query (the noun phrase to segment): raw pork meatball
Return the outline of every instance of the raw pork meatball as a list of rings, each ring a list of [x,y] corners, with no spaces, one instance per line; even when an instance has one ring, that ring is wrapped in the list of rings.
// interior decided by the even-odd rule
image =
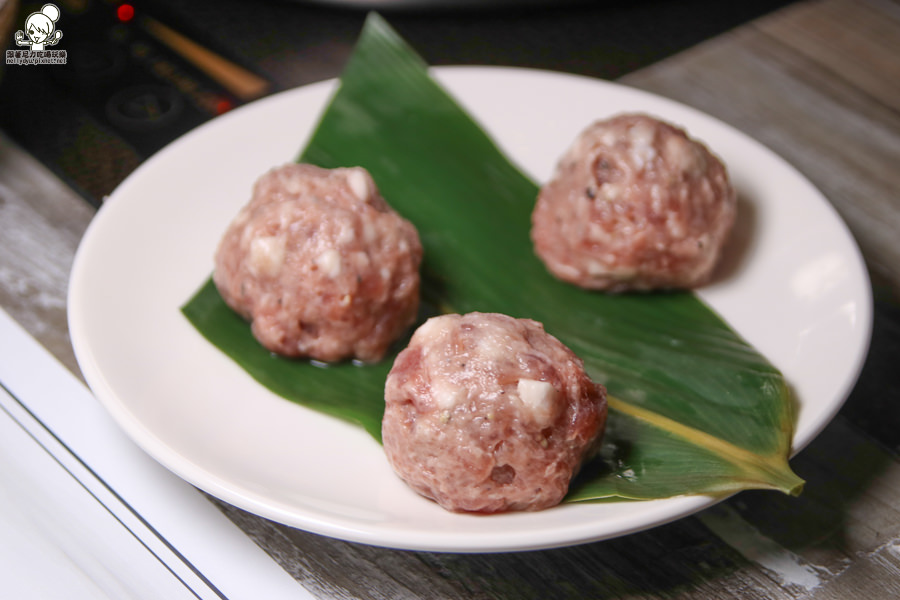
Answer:
[[[552,180],[541,189],[532,217],[532,238],[537,254],[556,277],[586,288],[616,291],[696,287],[708,281],[736,215],[736,195],[721,161],[700,143],[689,138],[683,130],[642,114],[626,114],[593,124],[583,131],[559,162]]]
[[[240,211],[220,242],[215,259],[214,281],[227,304],[252,322],[253,335],[270,351],[290,357],[307,357],[328,362],[352,357],[367,362],[381,359],[390,345],[415,321],[419,300],[419,267],[423,251],[415,227],[398,215],[380,195],[369,173],[361,168],[341,168],[330,170],[304,164],[290,164],[271,170],[256,182],[250,202]]]
[[[386,380],[385,411],[382,427],[384,447],[392,467],[413,489],[449,510],[489,513],[518,510],[539,510],[559,504],[583,461],[598,449],[607,413],[605,388],[590,381],[581,360],[535,321],[488,313],[472,313],[465,315],[446,315],[430,319],[415,332],[408,347],[399,354]]]

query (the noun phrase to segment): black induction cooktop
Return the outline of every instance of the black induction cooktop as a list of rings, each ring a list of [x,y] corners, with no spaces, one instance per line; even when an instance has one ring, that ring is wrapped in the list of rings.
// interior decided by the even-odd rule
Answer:
[[[0,89],[0,128],[95,205],[146,158],[190,129],[260,96],[339,75],[368,12],[374,5],[430,64],[483,64],[553,69],[613,80],[786,4],[775,0],[738,0],[726,3],[715,0],[608,2],[502,2],[485,5],[467,1],[465,8],[392,8],[393,3],[364,2],[353,8],[346,3],[218,0],[175,1],[57,0],[60,15],[55,27],[64,34],[54,49],[64,50],[65,64],[5,64]],[[43,1],[23,3],[17,29],[23,28],[26,17],[47,3]]]

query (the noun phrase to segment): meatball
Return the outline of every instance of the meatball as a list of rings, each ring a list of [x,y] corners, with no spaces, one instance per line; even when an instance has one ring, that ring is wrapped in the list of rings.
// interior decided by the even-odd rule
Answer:
[[[368,172],[361,168],[326,169],[306,164],[288,164],[269,171],[256,182],[250,202],[241,209],[221,240],[215,256],[214,281],[226,304],[250,321],[253,334],[265,348],[280,355],[330,361],[352,358],[367,362],[380,360],[394,341],[415,321],[419,302],[419,270],[423,250],[415,227],[394,211],[381,196]]]
[[[702,144],[689,138],[682,129],[643,114],[625,114],[592,124],[582,132],[559,162],[553,178],[541,189],[532,216],[532,238],[536,253],[556,277],[585,288],[612,291],[694,288],[708,281],[736,216],[736,196],[723,163]]]
[[[582,361],[537,322],[494,313],[434,316],[416,330],[408,347],[399,354],[387,378],[385,389],[385,412],[382,425],[383,442],[387,457],[395,472],[416,491],[451,511],[491,513],[519,510],[539,510],[559,504],[567,492],[571,480],[585,460],[597,451],[607,414],[605,387],[593,383],[585,372]]]

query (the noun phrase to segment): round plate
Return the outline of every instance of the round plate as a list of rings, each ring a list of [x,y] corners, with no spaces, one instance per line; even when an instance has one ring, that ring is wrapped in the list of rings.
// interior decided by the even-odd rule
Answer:
[[[210,274],[214,250],[228,223],[248,199],[254,179],[272,167],[296,159],[335,87],[333,80],[274,95],[222,116],[184,136],[144,163],[109,197],[87,230],[75,258],[69,293],[69,321],[75,352],[87,382],[121,427],[152,456],[190,483],[236,506],[290,526],[346,540],[405,549],[468,552],[524,550],[575,544],[634,532],[684,516],[715,503],[715,498],[700,496],[641,502],[566,504],[546,511],[485,516],[454,514],[415,494],[393,474],[379,445],[361,429],[279,398],[264,389],[197,333],[178,309]],[[724,271],[699,294],[785,374],[801,404],[793,450],[806,445],[834,415],[853,386],[868,348],[872,315],[871,290],[858,248],[832,207],[809,182],[769,150],[723,123],[678,103],[619,85],[581,77],[523,69],[452,67],[432,71],[526,172],[543,182],[575,135],[591,121],[621,111],[645,111],[683,126],[725,159],[740,196],[741,223],[734,240],[739,255],[726,257]]]

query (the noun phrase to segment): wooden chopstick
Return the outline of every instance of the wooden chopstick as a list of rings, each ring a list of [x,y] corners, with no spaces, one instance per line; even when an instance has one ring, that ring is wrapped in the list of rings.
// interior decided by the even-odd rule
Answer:
[[[144,16],[139,19],[139,24],[143,30],[191,63],[222,86],[240,100],[247,101],[262,97],[269,89],[271,84],[263,78],[213,52],[153,18]]]

